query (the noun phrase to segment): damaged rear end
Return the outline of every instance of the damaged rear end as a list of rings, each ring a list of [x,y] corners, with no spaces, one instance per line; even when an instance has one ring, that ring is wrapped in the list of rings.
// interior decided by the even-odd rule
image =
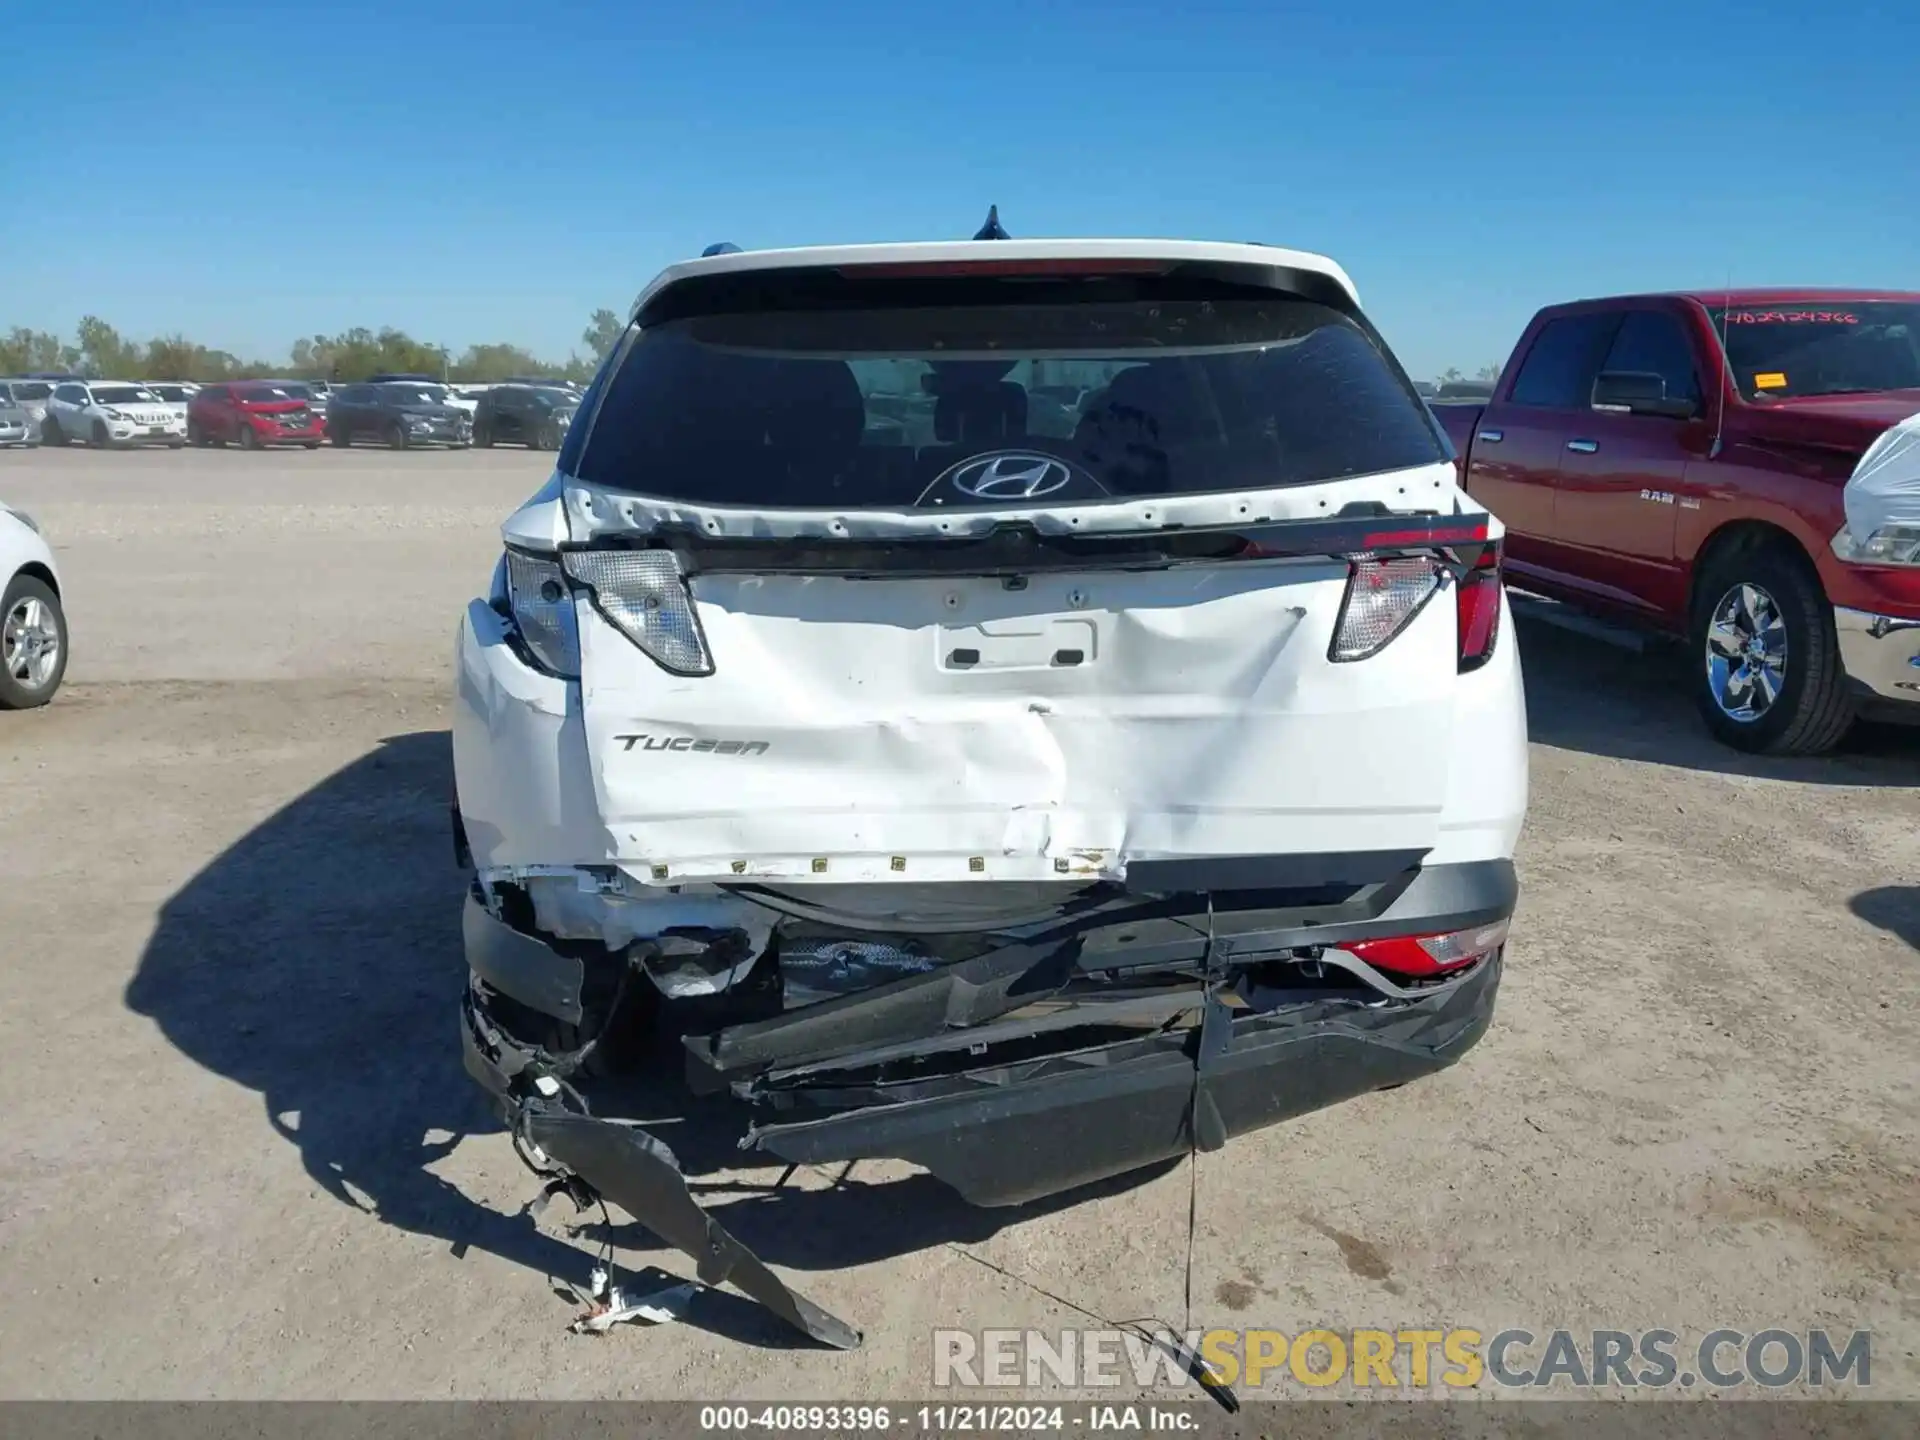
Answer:
[[[1500,582],[1499,525],[1457,490],[1445,440],[1328,262],[1249,246],[1001,244],[727,256],[676,268],[650,289],[583,407],[553,481],[510,521],[493,591],[462,624],[455,730],[457,845],[475,872],[464,924],[472,980],[463,1009],[467,1068],[500,1101],[524,1158],[559,1187],[604,1196],[817,1339],[846,1346],[858,1335],[793,1293],[693,1203],[670,1153],[646,1132],[590,1113],[593,1074],[618,1057],[672,1046],[691,1086],[745,1106],[745,1147],[795,1164],[889,1156],[920,1165],[979,1205],[1017,1204],[1134,1170],[1452,1063],[1489,1024],[1516,887],[1511,857],[1526,801],[1524,711]]]

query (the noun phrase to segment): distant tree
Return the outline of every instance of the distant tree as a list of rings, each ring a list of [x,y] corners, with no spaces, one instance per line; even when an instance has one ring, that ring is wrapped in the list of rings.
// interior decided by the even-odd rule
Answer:
[[[136,377],[144,359],[142,348],[123,339],[115,328],[97,316],[87,315],[79,323],[76,333],[82,368],[90,376],[107,378]]]
[[[609,353],[624,330],[625,325],[620,316],[612,310],[603,308],[595,311],[582,338],[592,357],[591,363],[595,365]]]
[[[64,345],[59,336],[51,333],[34,331],[21,327],[13,327],[0,341],[0,374],[16,374],[27,371],[72,370],[79,368],[80,358],[74,347]]]
[[[455,359],[439,346],[421,341],[394,327],[349,329],[334,335],[316,334],[295,339],[285,359],[265,360],[213,349],[178,333],[141,343],[127,339],[103,319],[89,314],[78,325],[75,344],[66,344],[59,335],[16,326],[0,334],[0,374],[59,369],[108,378],[206,381],[280,374],[351,382],[379,372],[448,373],[461,380],[488,381],[514,374],[556,374],[579,380],[591,378],[600,357],[571,354],[561,363],[543,360],[528,349],[507,343],[474,344]]]
[[[1441,384],[1460,382],[1464,377],[1458,368],[1449,366],[1439,377]]]
[[[543,363],[527,349],[509,344],[497,343],[470,346],[452,365],[453,378],[461,381],[495,383],[510,376],[543,373]]]
[[[1502,372],[1502,366],[1496,362],[1481,367],[1476,373],[1475,378],[1481,381],[1489,383],[1496,383],[1499,379]]]
[[[206,372],[205,358],[208,353],[205,348],[179,335],[155,339],[149,342],[140,378],[179,381],[191,380]]]

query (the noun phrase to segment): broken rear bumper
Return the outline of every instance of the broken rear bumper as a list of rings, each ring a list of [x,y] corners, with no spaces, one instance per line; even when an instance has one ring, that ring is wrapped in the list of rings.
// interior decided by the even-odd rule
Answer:
[[[811,1163],[884,1156],[919,1164],[978,1206],[1020,1204],[1223,1144],[1227,1139],[1376,1090],[1405,1083],[1450,1065],[1480,1039],[1491,1019],[1502,967],[1497,953],[1456,986],[1425,1000],[1364,1005],[1348,999],[1311,1001],[1276,1013],[1229,1016],[1216,1034],[1207,1026],[1096,1048],[1026,1066],[992,1067],[966,1075],[966,1089],[938,1097],[862,1108],[820,1119],[764,1126],[750,1133],[750,1143],[790,1162]]]
[[[1490,1025],[1504,963],[1498,941],[1471,962],[1427,977],[1393,979],[1352,962],[1367,940],[1505,926],[1518,892],[1510,862],[1421,867],[1417,856],[1318,857],[1315,871],[1234,871],[1236,879],[1295,883],[1104,897],[1021,930],[974,938],[973,952],[898,979],[684,1036],[688,1080],[696,1091],[729,1092],[752,1112],[743,1145],[798,1164],[891,1157],[921,1166],[979,1206],[1016,1205],[1225,1144],[1227,1138],[1445,1069],[1475,1044]],[[620,1121],[589,1117],[574,1087],[584,1057],[545,1050],[535,1037],[557,1020],[576,1044],[598,1031],[609,969],[641,969],[644,943],[594,957],[515,927],[470,898],[464,924],[472,980],[462,1007],[464,1062],[527,1147],[609,1200],[700,1261],[703,1280],[728,1279],[825,1344],[858,1343],[851,1329],[793,1294],[693,1202],[671,1154],[653,1137]],[[777,928],[768,963],[779,964],[779,941],[800,945],[799,933]],[[1196,878],[1171,870],[1159,883]]]

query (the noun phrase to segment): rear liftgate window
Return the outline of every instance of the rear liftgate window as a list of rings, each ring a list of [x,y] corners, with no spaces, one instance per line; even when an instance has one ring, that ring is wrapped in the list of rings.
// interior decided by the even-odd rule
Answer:
[[[1135,283],[1051,283],[998,280],[949,284],[908,304],[881,281],[837,286],[827,302],[782,307],[779,295],[758,297],[763,309],[676,317],[644,329],[609,382],[575,473],[588,483],[676,501],[713,506],[848,509],[1025,507],[1301,485],[1443,461],[1446,455],[1420,400],[1362,322],[1316,300],[1244,290],[1206,298],[1160,298]]]

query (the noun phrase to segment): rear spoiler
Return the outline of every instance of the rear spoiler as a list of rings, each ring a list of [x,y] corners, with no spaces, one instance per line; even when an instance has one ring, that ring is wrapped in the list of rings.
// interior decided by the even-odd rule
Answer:
[[[1199,300],[1279,293],[1316,302],[1357,319],[1362,317],[1356,298],[1340,280],[1326,272],[1293,265],[1128,257],[1026,257],[999,259],[990,256],[741,269],[687,276],[653,293],[632,318],[641,329],[688,317],[792,309],[844,309],[966,305],[984,299],[982,281],[1001,279],[1020,282],[1023,298],[1037,302],[1062,298],[1088,299],[1088,287],[1099,287],[1115,297]]]

